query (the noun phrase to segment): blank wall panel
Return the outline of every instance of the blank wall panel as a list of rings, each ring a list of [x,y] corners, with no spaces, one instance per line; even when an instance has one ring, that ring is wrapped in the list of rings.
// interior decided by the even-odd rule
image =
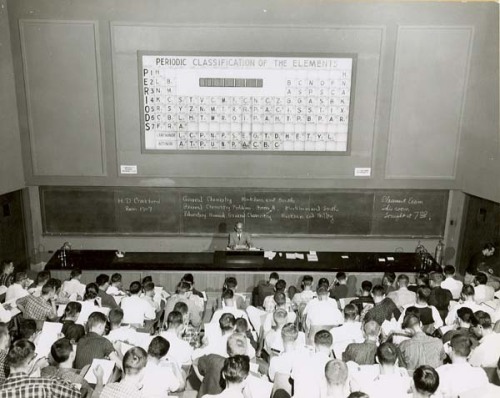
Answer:
[[[29,131],[33,171],[35,175],[50,176],[101,176],[105,174],[104,149],[104,129],[102,121],[97,33],[97,26],[95,22],[81,21],[21,20],[20,29],[29,125]]]
[[[473,32],[472,27],[406,27],[399,27],[398,34],[389,134],[389,144],[386,168],[386,178],[445,178],[454,179],[459,148],[463,104],[467,85],[468,69]]]

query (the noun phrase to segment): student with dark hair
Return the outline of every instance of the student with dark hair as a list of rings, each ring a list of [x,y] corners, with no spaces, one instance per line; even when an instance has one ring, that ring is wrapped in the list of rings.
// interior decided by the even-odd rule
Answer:
[[[13,282],[14,265],[12,260],[8,259],[2,261],[1,268],[2,272],[0,274],[0,286],[2,286],[9,287]]]
[[[45,270],[38,273],[36,279],[34,283],[28,290],[29,293],[37,297],[41,296],[41,291],[44,284],[49,280],[51,276],[50,271]]]
[[[264,301],[267,296],[274,294],[275,290],[275,286],[279,279],[279,276],[277,272],[272,272],[269,277],[268,281],[261,281],[256,287],[252,295],[252,300],[253,306],[258,307],[263,307]]]
[[[451,291],[442,287],[441,285],[444,280],[444,275],[440,272],[432,272],[430,275],[429,286],[431,289],[430,294],[428,300],[428,304],[435,307],[438,311],[443,322],[448,314],[448,310],[450,302],[453,298]]]
[[[165,308],[165,314],[169,314],[173,309],[177,302],[183,302],[187,304],[190,318],[190,321],[193,326],[198,327],[202,324],[202,315],[204,311],[205,304],[202,298],[198,296],[193,294],[191,290],[191,285],[187,282],[181,281],[177,287],[176,293],[169,297],[166,303]]]
[[[313,289],[313,277],[310,275],[303,275],[301,283],[301,291],[296,293],[293,297],[292,302],[293,308],[299,312],[299,318],[301,313],[307,304],[309,302],[313,299],[317,297],[316,293]]]
[[[474,279],[475,302],[478,304],[489,301],[494,300],[495,296],[495,289],[491,286],[487,285],[488,277],[486,273],[482,272],[478,272]]]
[[[264,310],[268,312],[273,312],[276,308],[277,305],[275,300],[274,299],[275,294],[278,293],[284,293],[285,295],[287,305],[287,309],[288,311],[291,307],[291,303],[290,299],[286,296],[286,287],[287,285],[285,280],[281,279],[280,278],[275,285],[275,291],[270,295],[265,298],[263,304]]]
[[[85,325],[90,314],[97,311],[101,311],[100,303],[98,299],[98,285],[94,283],[90,283],[85,286],[85,292],[83,296],[83,300],[81,303],[82,307],[78,318],[76,322],[78,324]]]
[[[428,334],[432,334],[437,329],[441,327],[444,323],[438,310],[434,306],[430,306],[428,302],[431,291],[430,287],[419,287],[417,291],[417,302],[413,305],[405,308],[399,320],[400,325],[404,319],[410,308],[416,311],[419,317],[423,327],[424,332]]]
[[[330,291],[330,297],[335,299],[337,300],[342,299],[347,297],[347,291],[348,293],[347,284],[347,275],[343,272],[338,272],[336,275],[333,285],[332,289]]]
[[[362,324],[359,320],[358,307],[351,303],[346,305],[344,308],[344,323],[337,327],[332,328],[330,331],[333,337],[334,345],[334,350],[337,357],[341,358],[343,353],[349,344],[354,343],[363,343],[365,339],[363,333]]]
[[[75,268],[71,270],[71,271],[69,280],[65,281],[62,285],[61,292],[64,297],[68,297],[74,300],[78,299],[82,299],[85,293],[86,286],[81,282],[82,272],[79,268]]]
[[[461,307],[457,312],[457,317],[456,322],[453,329],[446,332],[442,338],[443,343],[449,342],[453,336],[458,335],[462,335],[467,337],[471,342],[473,349],[478,345],[478,339],[471,330],[472,321],[474,314],[470,308],[466,307]]]
[[[111,342],[103,336],[105,331],[107,318],[101,312],[94,312],[89,316],[86,327],[87,327],[87,334],[78,341],[74,366],[75,368],[80,369],[87,365],[91,364],[94,358],[99,359],[109,358],[119,364],[120,362]]]
[[[74,324],[69,326],[64,334],[64,337],[68,339],[74,345],[76,345],[83,336],[85,336],[85,329],[82,325],[76,324]]]
[[[167,397],[169,393],[183,390],[185,386],[185,376],[176,362],[166,362],[167,354],[170,348],[170,343],[162,337],[156,336],[150,342],[147,353],[148,353],[147,363],[144,374],[142,394],[143,397]]]
[[[107,293],[107,291],[110,286],[110,277],[105,274],[101,274],[96,277],[96,283],[98,287],[98,296],[100,299],[102,307],[106,307],[111,309],[119,307],[116,301],[113,296]]]
[[[189,343],[183,340],[182,337],[185,327],[183,315],[177,311],[173,311],[168,314],[166,324],[167,322],[167,330],[160,333],[160,336],[167,340],[170,344],[170,346],[167,357],[170,360],[177,363],[180,367],[191,364],[191,357],[193,350]]]
[[[249,374],[250,368],[250,359],[245,355],[237,355],[225,359],[221,373],[221,376],[225,383],[225,388],[223,392],[214,395],[208,394],[203,395],[203,398],[244,398],[243,391],[244,386],[243,384]]]
[[[460,308],[465,307],[470,308],[474,312],[482,310],[483,308],[475,302],[475,293],[474,286],[465,284],[467,285],[463,285],[461,293],[461,303],[456,305],[452,308],[450,310],[445,320],[445,324],[451,326],[456,322],[457,318],[457,312]]]
[[[237,309],[245,310],[247,306],[246,299],[242,294],[238,293],[237,294],[238,284],[237,279],[234,277],[227,277],[225,280],[222,291],[222,295],[228,289],[232,290],[234,294],[234,298],[236,305]]]
[[[121,341],[135,346],[139,339],[139,336],[135,328],[134,328],[129,325],[122,325],[123,318],[124,314],[122,308],[115,308],[110,311],[108,315],[109,325],[109,333],[105,336],[108,340],[114,344],[116,341]]]
[[[124,314],[123,323],[126,324],[135,325],[139,327],[143,326],[145,320],[154,320],[156,316],[155,308],[148,302],[140,297],[142,286],[139,281],[135,281],[130,284],[129,292],[131,296],[127,297],[124,297],[121,302],[121,307]]]
[[[463,286],[463,282],[460,281],[454,278],[456,271],[454,266],[450,265],[446,265],[444,268],[445,281],[441,282],[441,287],[449,290],[452,294],[454,300],[458,300],[461,294]]]
[[[402,274],[397,277],[397,283],[398,289],[391,292],[387,293],[387,297],[391,299],[396,305],[400,309],[408,306],[416,304],[416,294],[408,289],[409,283],[409,278],[406,274]]]
[[[440,382],[438,373],[436,371],[433,367],[426,365],[422,365],[415,369],[413,376],[412,390],[413,394],[413,398],[428,398],[432,396],[437,390]]]
[[[234,293],[232,289],[226,289],[222,295],[222,300],[223,304],[221,309],[216,310],[213,314],[211,320],[212,323],[217,323],[221,316],[225,313],[229,313],[233,314],[235,318],[243,318],[248,321],[248,317],[245,311],[238,308],[235,299]]]
[[[125,293],[122,289],[123,285],[122,284],[122,275],[119,273],[113,273],[111,277],[110,282],[110,286],[107,288],[106,293],[110,295],[115,297],[118,296],[123,296],[126,294]]]
[[[195,287],[195,283],[193,274],[189,273],[185,274],[184,275],[181,279],[182,282],[186,282],[188,283],[190,287],[189,290],[192,294],[201,298],[202,299],[204,299],[204,296],[202,292],[198,291]]]
[[[57,314],[55,300],[57,296],[56,289],[49,281],[42,287],[42,294],[40,297],[36,297],[29,295],[18,299],[16,303],[18,307],[22,312],[24,318],[37,320],[37,326],[38,330],[41,330],[43,322],[47,320],[56,320]]]
[[[384,287],[380,285],[377,285],[372,288],[372,297],[374,302],[374,306],[365,314],[364,321],[375,320],[380,326],[386,320],[390,321],[393,316],[396,319],[398,319],[401,313],[400,311],[391,299],[385,296],[385,291]]]
[[[394,284],[396,280],[396,274],[393,272],[388,271],[384,273],[382,280],[382,285],[384,289],[384,294],[387,294],[397,289],[394,285]]]
[[[471,320],[471,327],[472,331],[479,339],[479,345],[474,349],[469,358],[469,361],[472,366],[491,367],[495,367],[500,356],[500,333],[496,333],[493,331],[491,319],[489,314],[481,310],[474,313],[474,316]]]
[[[365,280],[361,284],[361,288],[358,297],[354,300],[352,300],[350,304],[356,305],[358,309],[358,313],[361,314],[366,307],[372,307],[374,303],[373,298],[371,292],[373,285],[371,281]]]
[[[29,295],[29,293],[27,289],[29,284],[29,280],[26,272],[16,272],[14,276],[14,280],[7,289],[5,296],[5,301],[10,301],[19,299],[25,297]]]
[[[61,333],[65,334],[69,326],[74,325],[78,319],[82,309],[82,304],[79,302],[69,302],[64,309],[64,313],[61,318],[60,321],[63,325]]]
[[[79,370],[73,368],[73,364],[75,356],[75,349],[71,342],[66,338],[62,338],[53,343],[51,347],[49,361],[50,365],[41,369],[41,377],[56,377],[67,381],[74,384],[81,385],[80,391],[82,397],[91,397],[93,390],[83,376],[79,375]]]
[[[7,362],[10,369],[10,374],[0,389],[0,398],[13,398],[21,397],[25,398],[36,397],[65,398],[81,398],[80,391],[71,383],[60,378],[46,377],[30,377],[30,373],[34,367],[36,360],[35,347],[33,343],[27,340],[19,340],[13,344],[7,356]]]
[[[16,340],[20,340],[25,339],[34,342],[38,336],[37,331],[37,324],[35,320],[31,319],[21,319],[19,323],[19,327],[17,333],[15,337]]]

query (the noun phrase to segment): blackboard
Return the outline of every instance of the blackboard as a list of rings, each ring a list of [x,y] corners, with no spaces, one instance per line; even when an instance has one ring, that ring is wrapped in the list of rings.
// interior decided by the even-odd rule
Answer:
[[[443,237],[447,213],[448,191],[440,190],[337,190],[208,188],[94,187],[65,187],[45,186],[40,188],[40,201],[44,235],[158,235],[227,234],[238,221],[244,222],[246,230],[254,234],[295,235],[397,236],[416,237]]]

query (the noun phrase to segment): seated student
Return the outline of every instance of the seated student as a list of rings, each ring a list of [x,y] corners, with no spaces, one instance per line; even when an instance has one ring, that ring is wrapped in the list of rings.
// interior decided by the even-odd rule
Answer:
[[[318,300],[311,300],[304,310],[306,330],[308,330],[314,326],[323,326],[321,325],[336,326],[341,325],[344,321],[342,314],[338,308],[337,302],[329,297],[329,291],[324,287],[320,287],[317,291]]]
[[[457,312],[457,317],[456,322],[453,326],[453,328],[445,333],[442,338],[443,343],[449,342],[453,336],[458,335],[463,335],[467,337],[471,342],[473,349],[478,345],[478,339],[471,330],[471,322],[474,314],[470,308],[466,307],[461,307]]]
[[[13,282],[14,280],[13,276],[14,270],[14,265],[12,260],[3,260],[2,263],[1,267],[2,271],[0,274],[0,286],[4,286],[8,288]]]
[[[168,362],[166,359],[170,346],[169,341],[159,336],[155,336],[151,341],[148,348],[147,362],[144,373],[144,377],[142,381],[143,387],[141,391],[143,397],[166,397],[171,392],[182,391],[185,387],[185,376],[176,362]]]
[[[478,304],[485,302],[490,301],[494,299],[495,291],[493,287],[487,285],[488,280],[488,276],[483,272],[478,272],[474,279],[475,302]]]
[[[23,339],[28,340],[34,343],[37,341],[39,334],[37,331],[37,324],[35,320],[31,319],[20,319],[19,327],[15,336],[15,340],[19,340]]]
[[[202,292],[198,291],[195,287],[195,283],[193,274],[189,273],[187,273],[181,278],[181,282],[184,282],[189,284],[189,291],[194,295],[203,299],[204,299],[204,296]]]
[[[237,308],[241,310],[245,310],[247,306],[246,299],[242,294],[237,293],[238,284],[237,281],[235,277],[227,277],[225,280],[222,295],[228,289],[232,290],[234,294],[234,298],[236,305]],[[221,295],[221,299],[223,300],[223,298]]]
[[[391,343],[385,342],[378,347],[376,356],[378,364],[359,366],[354,366],[352,362],[348,363],[352,381],[352,385],[369,394],[369,398],[396,398],[405,397],[410,389],[411,381],[407,370],[397,365],[399,351],[395,345]]]
[[[461,294],[463,286],[463,282],[460,281],[454,278],[456,270],[452,265],[446,265],[444,268],[445,281],[441,282],[441,287],[449,290],[452,294],[453,299],[456,300],[460,299]]]
[[[165,314],[169,314],[173,309],[177,302],[183,302],[187,304],[190,316],[190,321],[192,325],[196,327],[200,326],[202,321],[201,316],[204,310],[204,303],[203,299],[196,295],[191,292],[191,284],[182,281],[178,284],[176,293],[169,297],[166,304],[165,309]]]
[[[226,358],[245,354],[247,349],[247,340],[245,336],[237,333],[232,333],[227,340],[226,355],[221,355],[217,353],[210,353],[202,356],[195,360],[194,363],[195,372],[200,376],[201,384],[198,392],[197,397],[201,397],[207,394],[217,394],[222,393],[223,389],[220,383],[222,369]]]
[[[347,288],[347,275],[343,272],[338,272],[333,283],[333,286],[330,292],[330,297],[336,299],[336,300],[346,298],[347,296],[348,289]]]
[[[380,326],[386,320],[390,321],[393,318],[398,319],[401,313],[397,307],[391,299],[385,296],[385,292],[384,287],[380,285],[375,285],[372,290],[372,297],[374,301],[374,307],[367,311],[364,317],[364,321],[375,320]]]
[[[144,372],[147,362],[147,354],[145,350],[139,347],[133,347],[126,352],[124,356],[122,365],[123,369],[123,376],[120,382],[110,383],[103,387],[103,376],[102,369],[96,371],[96,377],[98,382],[96,388],[97,394],[92,395],[101,398],[134,397],[141,397],[141,391]],[[102,392],[98,393],[100,389]]]
[[[161,300],[155,300],[155,284],[151,281],[149,281],[143,284],[143,293],[140,297],[152,306],[157,314],[160,312],[161,308]]]
[[[194,327],[189,321],[189,316],[188,307],[186,303],[180,301],[175,304],[173,311],[177,311],[181,313],[183,318],[184,330],[182,335],[182,339],[190,344],[191,347],[195,348],[199,348],[201,344],[200,337],[200,327]]]
[[[267,296],[274,294],[275,290],[275,286],[279,279],[278,273],[272,272],[269,277],[268,281],[260,282],[254,290],[252,301],[253,305],[258,308],[263,306],[264,301]]]
[[[350,343],[362,343],[364,339],[361,322],[358,321],[358,310],[356,306],[351,303],[345,306],[344,311],[344,322],[341,326],[332,328],[330,331],[333,337],[334,351],[337,357],[341,357],[341,352],[342,354]]]
[[[305,305],[314,298],[317,297],[316,293],[313,289],[313,277],[310,275],[304,275],[302,279],[301,286],[301,291],[296,293],[293,297],[292,304],[294,308],[300,311],[300,307]]]
[[[119,341],[134,345],[138,342],[138,336],[137,332],[134,328],[129,325],[123,326],[122,322],[124,314],[122,308],[115,308],[110,311],[108,316],[110,327],[110,331],[105,337],[113,344]]]
[[[141,326],[143,325],[145,320],[154,320],[156,316],[155,308],[151,304],[144,300],[139,295],[141,292],[141,286],[140,282],[136,281],[131,283],[129,290],[130,293],[130,297],[124,297],[121,302],[121,307],[124,313],[123,323]]]
[[[321,386],[325,376],[324,375],[325,366],[330,359],[332,353],[331,349],[333,341],[331,334],[326,330],[321,330],[316,333],[314,337],[314,353],[302,357],[300,361],[296,361],[293,365],[291,376],[294,382],[294,396],[298,397],[319,398],[321,393]]]
[[[85,292],[83,295],[83,301],[79,303],[81,303],[82,308],[76,323],[81,325],[85,325],[89,316],[94,312],[102,312],[101,308],[99,304],[98,295],[98,286],[94,283],[89,283],[85,288]]]
[[[81,281],[82,271],[76,268],[71,271],[69,280],[63,282],[61,292],[63,296],[72,298],[74,300],[78,299],[79,300],[83,299],[85,292],[86,286]]]
[[[5,301],[7,302],[20,299],[29,295],[27,289],[29,282],[29,280],[26,272],[17,272],[14,279],[13,283],[9,286],[5,294]]]
[[[81,385],[80,391],[82,398],[87,397],[91,397],[93,390],[84,378],[84,377],[79,374],[79,370],[73,368],[73,364],[75,357],[75,350],[69,339],[61,338],[52,344],[51,348],[49,361],[50,365],[41,369],[41,376],[49,378],[56,377],[77,385]]]
[[[274,295],[279,292],[285,293],[286,289],[286,281],[285,281],[281,279],[275,284],[275,292],[272,294],[266,297],[264,300],[263,306],[265,311],[273,313],[276,308],[276,304],[277,305],[274,299]],[[287,306],[288,306],[287,311],[291,307],[291,303],[289,298],[285,294]]]
[[[37,327],[40,331],[45,320],[56,320],[57,314],[55,300],[57,296],[57,292],[55,287],[50,280],[42,287],[42,294],[40,297],[36,297],[29,295],[18,299],[16,303],[18,308],[23,313],[23,317],[27,319],[33,319],[37,321]]]
[[[105,315],[99,312],[94,312],[89,316],[86,327],[89,332],[78,341],[74,366],[77,369],[81,369],[87,365],[91,364],[93,359],[109,359],[113,360],[119,364],[120,362],[111,342],[103,336],[106,328],[106,319]]]
[[[482,387],[468,390],[464,392],[460,395],[460,398],[496,398],[500,396],[500,357],[497,364],[495,369],[495,373],[491,376],[490,383]]]
[[[304,343],[299,343],[298,339],[299,333],[300,333],[295,325],[291,323],[286,323],[281,330],[281,337],[283,344],[283,350],[277,355],[270,358],[268,373],[270,381],[274,381],[276,374],[283,374],[287,376],[286,379],[288,380],[292,370],[295,361],[300,360],[301,356],[307,355],[304,347]]]
[[[461,303],[456,305],[452,308],[450,310],[445,320],[445,324],[451,326],[456,322],[457,312],[460,308],[465,307],[470,308],[474,312],[482,310],[483,308],[475,302],[475,291],[473,285],[463,285],[461,296]]]
[[[225,384],[225,388],[223,392],[214,395],[208,394],[203,395],[203,398],[244,398],[243,390],[245,386],[244,383],[249,374],[250,366],[250,362],[248,357],[244,355],[237,355],[233,357],[226,358],[221,372],[221,376]]]
[[[118,273],[115,273],[111,275],[110,286],[107,288],[106,293],[112,296],[124,296],[126,293],[121,289],[123,288],[122,281],[122,275]]]
[[[464,335],[454,335],[450,343],[452,350],[450,354],[451,364],[442,365],[436,369],[440,379],[439,391],[444,398],[448,398],[460,396],[464,392],[471,389],[485,387],[488,383],[488,378],[486,372],[481,368],[471,366],[467,359],[471,352],[471,341]]]
[[[500,333],[495,333],[492,328],[491,318],[489,314],[483,311],[476,311],[471,321],[472,331],[479,339],[479,344],[472,352],[469,358],[469,363],[473,366],[489,367],[493,368],[495,367],[500,356]]]
[[[7,327],[2,325],[0,328],[0,387],[5,380],[8,372],[6,366],[6,361],[8,353],[10,348],[11,338]]]
[[[418,316],[414,314],[409,314],[403,322],[402,326],[412,337],[408,340],[403,341],[399,346],[401,362],[402,366],[406,367],[410,374],[421,365],[427,364],[435,368],[442,365],[446,356],[444,350],[443,344],[441,340],[427,335],[422,331],[422,324]]]
[[[75,324],[78,319],[82,309],[82,304],[78,302],[69,302],[64,309],[64,313],[61,318],[60,321],[63,325],[61,332],[63,334],[65,334],[67,330],[70,326]]]
[[[41,291],[44,284],[49,280],[51,276],[50,271],[45,271],[45,270],[38,273],[36,279],[34,283],[28,290],[29,293],[37,297],[41,296]]]
[[[336,359],[331,359],[333,360],[328,361],[326,365],[324,370],[326,382],[326,387],[324,392],[325,393],[321,395],[326,398],[345,398],[350,392],[350,388],[348,380],[349,373],[346,364],[340,360]]]
[[[287,313],[287,322],[295,323],[296,318],[296,314],[290,309],[289,302],[286,301],[286,297],[285,293],[281,292],[276,292],[274,296],[274,300],[276,304],[276,309],[284,309]],[[263,335],[272,328],[273,324],[273,313],[268,313],[264,320],[262,324],[262,333],[259,335]]]
[[[372,307],[374,303],[371,295],[371,291],[373,286],[371,281],[366,280],[362,281],[360,293],[356,299],[350,302],[350,304],[356,305],[358,309],[358,313],[361,314],[366,307]]]
[[[4,323],[7,324],[11,321],[12,317],[12,313],[11,312],[12,306],[9,304],[4,304],[0,303],[0,323]]]
[[[277,354],[283,351],[283,341],[281,335],[282,330],[283,326],[287,323],[287,312],[283,309],[278,309],[273,313],[274,324],[273,328],[266,333],[264,337],[264,342],[263,349],[268,355]]]
[[[229,313],[233,314],[235,318],[245,318],[248,322],[248,317],[245,311],[238,308],[235,299],[234,293],[232,289],[227,289],[222,293],[223,307],[215,311],[211,319],[211,323],[218,323],[219,319],[225,313]]]
[[[402,274],[397,277],[397,282],[398,289],[391,292],[387,294],[387,297],[391,299],[396,305],[399,309],[415,304],[416,302],[416,294],[408,289],[409,280],[408,275]]]
[[[398,321],[402,325],[405,316],[410,309],[415,310],[418,315],[422,323],[424,332],[431,334],[437,329],[443,326],[443,321],[438,311],[435,307],[428,305],[428,302],[431,290],[427,287],[420,287],[417,291],[417,301],[414,305],[405,307],[402,314]]]
[[[375,363],[375,358],[377,349],[377,345],[381,329],[380,325],[375,321],[367,321],[363,327],[363,332],[365,337],[365,341],[361,343],[352,343],[347,346],[346,349],[342,355],[342,360],[345,362],[352,361],[360,365],[370,365]]]
[[[80,339],[84,336],[85,336],[85,329],[82,325],[76,324],[69,326],[63,336],[69,340],[70,340],[71,344],[76,345]]]
[[[397,289],[394,285],[396,280],[396,276],[394,272],[391,272],[387,271],[389,272],[384,272],[382,279],[382,285],[384,289],[384,294],[387,294]]]
[[[185,328],[182,314],[177,311],[171,311],[167,317],[167,330],[160,333],[160,336],[164,338],[169,342],[170,346],[167,357],[171,361],[176,362],[179,366],[191,364],[191,358],[193,350],[189,343],[183,340],[182,336]]]
[[[440,381],[439,376],[435,369],[433,367],[426,365],[422,365],[415,369],[412,379],[412,398],[431,398],[438,389]]]
[[[13,343],[7,357],[7,362],[10,368],[10,374],[3,384],[0,389],[0,398],[27,397],[76,398],[81,398],[80,391],[71,383],[60,378],[48,377],[31,377],[30,373],[33,368],[36,361],[35,346],[33,343],[27,340],[20,340]]]
[[[451,291],[440,286],[444,279],[443,274],[439,272],[432,272],[430,275],[429,285],[431,289],[430,296],[429,294],[428,304],[435,307],[438,311],[440,315],[443,322],[448,314],[449,305],[453,298]]]
[[[235,320],[234,332],[236,333],[240,333],[246,336],[248,340],[248,342],[253,349],[257,350],[258,346],[258,342],[255,339],[248,321],[243,318],[239,318]]]
[[[98,297],[100,298],[101,306],[106,307],[111,309],[118,308],[118,304],[112,295],[108,294],[107,291],[110,286],[110,277],[105,274],[101,274],[96,277],[96,283],[98,287]]]

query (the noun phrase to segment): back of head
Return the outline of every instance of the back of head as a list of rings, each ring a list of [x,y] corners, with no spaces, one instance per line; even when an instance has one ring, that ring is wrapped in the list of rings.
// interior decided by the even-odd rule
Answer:
[[[224,290],[229,289],[234,290],[237,286],[237,281],[235,277],[228,277],[225,279],[224,286]]]
[[[29,339],[36,333],[37,329],[36,321],[33,319],[22,319],[20,322],[18,332],[18,338],[21,339]]]
[[[315,334],[314,339],[314,344],[316,347],[331,348],[331,347],[333,343],[333,338],[331,334],[328,330],[320,330]]]
[[[174,329],[181,325],[183,325],[184,321],[183,316],[179,311],[172,311],[168,314],[167,319],[167,328],[170,329]]]
[[[313,284],[313,277],[310,275],[304,275],[302,279],[302,282],[303,286],[312,286]]]
[[[222,295],[222,299],[225,301],[229,301],[233,299],[234,297],[234,293],[232,289],[225,289]]]
[[[395,365],[398,358],[398,351],[397,347],[393,344],[388,342],[384,342],[377,349],[377,354],[378,362],[382,365]]]
[[[430,275],[430,279],[436,286],[440,286],[441,282],[445,281],[444,280],[444,275],[440,272],[431,272]]]
[[[235,323],[235,318],[233,314],[229,313],[223,313],[219,320],[219,326],[222,332],[227,332],[234,329]]]
[[[70,318],[75,317],[80,313],[82,309],[82,305],[81,303],[72,301],[67,304],[64,313],[65,318]]]
[[[485,312],[480,310],[475,312],[474,315],[471,320],[471,325],[474,327],[480,326],[484,329],[490,329],[492,328],[492,324],[491,317],[488,313]]]
[[[224,364],[222,370],[222,375],[225,381],[229,384],[238,384],[244,381],[247,377],[249,373],[250,367],[250,361],[248,356],[244,355],[236,355],[225,359]]]
[[[284,292],[286,289],[286,281],[281,279],[279,280],[278,280],[275,286],[276,291],[279,292]]]
[[[13,343],[8,353],[6,362],[11,368],[19,368],[25,366],[34,358],[35,352],[35,345],[30,341],[26,339],[22,339]]]
[[[20,283],[26,280],[28,277],[26,272],[17,272],[15,275],[14,279],[15,283]]]
[[[471,352],[472,344],[471,340],[470,340],[469,336],[461,334],[455,334],[451,339],[450,344],[452,348],[454,355],[465,358],[467,358]]]
[[[111,325],[120,325],[123,319],[124,315],[124,314],[123,310],[120,308],[114,308],[110,310],[108,317]]]
[[[126,375],[135,375],[139,373],[146,366],[147,362],[147,355],[146,351],[142,348],[138,347],[133,347],[128,350],[125,354],[123,358],[123,369]]]
[[[159,359],[163,358],[168,352],[170,347],[170,343],[164,338],[160,336],[155,336],[151,341],[148,347],[148,355],[154,358]]]
[[[354,321],[358,315],[358,309],[356,305],[352,304],[347,304],[344,308],[344,317],[345,321]]]
[[[326,287],[327,291],[329,289],[330,283],[327,278],[323,277],[318,280],[317,290],[318,289],[320,289],[322,287]]]
[[[297,340],[299,332],[298,331],[297,327],[292,323],[288,323],[283,326],[283,327],[281,331],[281,336],[284,343],[289,342],[294,342]]]
[[[475,280],[478,285],[486,285],[488,279],[487,275],[483,272],[478,272],[475,277]]]
[[[145,276],[142,280],[142,283],[143,287],[146,283],[150,282],[153,282],[152,276]]]
[[[187,273],[182,277],[181,281],[189,283],[191,285],[195,284],[194,283],[194,278],[193,274],[189,273]]]
[[[425,287],[419,287],[417,290],[417,299],[421,302],[423,302],[428,303],[431,292],[431,290],[429,287],[423,286]]]
[[[401,287],[407,287],[409,283],[409,278],[407,275],[403,274],[402,274],[398,276],[397,281],[398,285]]]
[[[385,283],[393,284],[396,279],[396,274],[393,272],[385,272],[383,276],[383,281],[387,282]]]
[[[96,283],[90,283],[88,284],[87,284],[85,289],[84,300],[91,300],[95,299],[98,295],[99,289]]]
[[[376,321],[372,320],[366,322],[363,327],[364,332],[367,337],[376,338],[377,338],[380,332],[381,328],[381,327]]]
[[[373,297],[375,297],[382,298],[385,294],[385,290],[383,286],[381,285],[375,285],[372,289],[372,291],[371,292]]]
[[[55,278],[49,278],[46,283],[42,286],[42,295],[46,295],[54,291],[55,292],[60,288],[62,284],[60,280]]]
[[[435,393],[439,386],[439,376],[435,369],[428,365],[424,365],[415,369],[413,376],[413,380],[414,386],[417,392],[421,394],[430,396]]]
[[[141,292],[142,286],[140,282],[139,281],[135,281],[131,283],[129,288],[130,294],[135,295],[139,294]]]
[[[317,289],[317,296],[320,297],[327,297],[329,296],[329,292],[327,287],[323,285]]]
[[[274,299],[275,303],[279,306],[285,305],[286,303],[286,294],[281,291],[277,291],[274,295]]]
[[[113,275],[112,273],[111,279],[111,283],[117,283],[122,281],[122,275],[119,273],[114,273]]]
[[[50,271],[43,270],[45,271],[40,271],[37,275],[35,283],[37,284],[35,285],[42,285],[46,283],[50,278],[50,275],[51,277]]]
[[[473,298],[475,294],[475,291],[473,286],[469,284],[464,284],[462,288],[461,294],[463,297],[464,298]]]
[[[459,308],[457,311],[457,315],[460,320],[465,323],[471,323],[472,319],[474,316],[474,315],[473,311],[469,308],[464,306],[464,307]]]
[[[269,280],[271,280],[278,281],[279,279],[279,274],[276,272],[272,272],[270,275]]]
[[[179,294],[183,294],[191,290],[191,284],[187,283],[189,282],[181,281],[177,286],[176,292]]]
[[[181,313],[183,316],[189,313],[189,308],[187,304],[185,302],[179,301],[174,306],[173,311],[177,311]]]
[[[425,272],[420,272],[417,277],[417,285],[420,286],[428,286],[429,284],[429,274]]]
[[[365,280],[366,281],[362,281],[361,286],[362,291],[367,292],[371,292],[373,285],[371,281]]]
[[[107,275],[105,274],[101,274],[96,277],[96,284],[100,287],[104,286],[107,282],[108,284],[110,280],[110,277]]]
[[[70,274],[70,279],[72,279],[78,277],[82,275],[82,273],[81,269],[75,268],[73,269],[72,270]]]
[[[327,381],[329,385],[336,386],[343,386],[347,382],[348,376],[348,369],[346,364],[342,361],[338,359],[334,359],[327,362],[325,366],[325,376]]]
[[[64,334],[64,336],[74,344],[78,343],[78,342],[85,334],[85,329],[83,325],[77,324],[73,324],[68,326]]]
[[[92,313],[91,313],[86,324],[88,331],[91,331],[95,329],[95,328],[106,324],[106,317],[103,313],[96,311]]]
[[[446,265],[444,268],[444,273],[446,277],[449,277],[454,275],[456,271],[454,266],[450,265]]]
[[[234,333],[229,336],[227,343],[227,352],[229,356],[241,355],[245,355],[247,351],[247,339],[245,335],[240,333]]]
[[[57,364],[63,363],[69,359],[73,351],[73,347],[70,340],[66,338],[61,338],[52,344],[50,351],[51,356]]]
[[[235,322],[235,327],[234,329],[236,333],[241,333],[245,334],[249,329],[249,326],[247,320],[244,318],[237,318]]]
[[[337,280],[339,281],[343,281],[347,280],[347,276],[345,272],[337,272],[336,277]]]
[[[288,316],[288,314],[286,310],[279,308],[275,310],[273,314],[273,318],[275,322],[278,326],[284,325],[286,323]]]
[[[419,316],[413,313],[409,313],[407,314],[406,314],[403,321],[402,326],[405,329],[413,329],[419,326],[420,324],[420,320]]]
[[[149,292],[153,292],[155,289],[155,284],[151,281],[150,281],[143,284],[143,288],[145,293]]]

